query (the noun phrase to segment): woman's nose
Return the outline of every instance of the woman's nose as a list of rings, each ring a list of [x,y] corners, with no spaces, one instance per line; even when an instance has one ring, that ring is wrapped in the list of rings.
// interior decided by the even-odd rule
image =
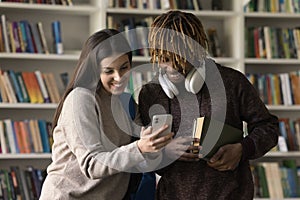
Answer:
[[[117,73],[114,73],[114,78],[113,76],[114,80],[118,80],[117,81],[121,79],[121,74],[119,72],[115,72]]]

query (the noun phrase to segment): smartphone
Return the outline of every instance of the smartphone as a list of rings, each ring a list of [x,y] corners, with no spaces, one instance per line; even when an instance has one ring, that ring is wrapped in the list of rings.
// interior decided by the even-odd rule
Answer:
[[[157,114],[159,115],[154,115],[152,119],[152,132],[153,132],[157,130],[166,124],[168,125],[168,128],[158,135],[160,136],[164,136],[169,133],[171,132],[173,116],[170,114]]]

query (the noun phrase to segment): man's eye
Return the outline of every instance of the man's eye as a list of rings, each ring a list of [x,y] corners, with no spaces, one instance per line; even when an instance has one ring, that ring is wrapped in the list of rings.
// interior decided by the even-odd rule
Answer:
[[[171,60],[169,59],[171,58],[162,56],[158,58],[159,62],[168,62]]]

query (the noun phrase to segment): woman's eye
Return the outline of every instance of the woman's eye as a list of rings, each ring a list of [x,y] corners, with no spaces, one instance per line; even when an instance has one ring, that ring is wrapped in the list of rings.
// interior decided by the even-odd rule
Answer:
[[[104,70],[104,73],[107,74],[112,74],[113,72],[113,70]]]
[[[130,67],[127,65],[123,66],[122,65],[121,70],[126,70]]]

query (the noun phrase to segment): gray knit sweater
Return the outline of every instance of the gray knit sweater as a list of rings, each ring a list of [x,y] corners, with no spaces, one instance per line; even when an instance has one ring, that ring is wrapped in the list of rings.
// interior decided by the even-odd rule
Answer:
[[[63,108],[56,127],[53,134],[54,140],[52,151],[52,162],[47,169],[48,174],[42,188],[40,200],[82,199],[87,200],[118,200],[123,198],[127,189],[130,175],[129,172],[145,160],[144,156],[140,152],[135,142],[131,143],[131,136],[124,132],[131,133],[131,124],[119,101],[114,101],[111,105],[111,96],[102,91],[99,99],[89,90],[82,88],[76,88],[69,94],[64,103]],[[117,116],[117,123],[111,116]],[[114,115],[111,110],[112,106],[114,109]]]

